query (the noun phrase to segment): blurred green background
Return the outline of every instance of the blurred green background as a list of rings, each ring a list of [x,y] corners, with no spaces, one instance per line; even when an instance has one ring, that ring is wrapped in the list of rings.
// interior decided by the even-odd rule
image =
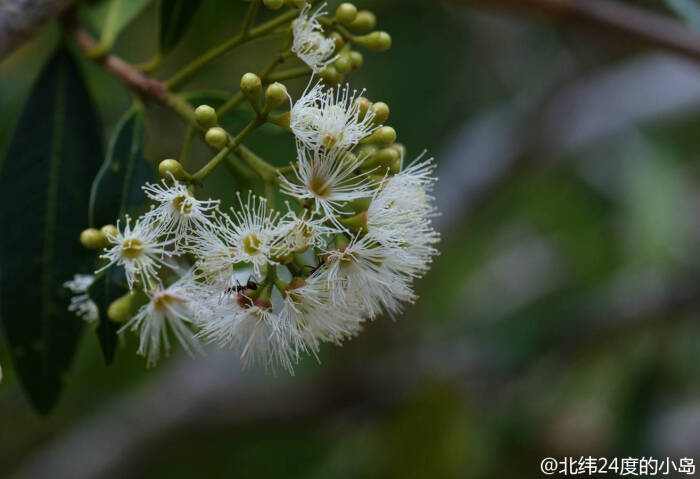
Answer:
[[[215,352],[193,361],[179,351],[150,371],[135,353],[135,338],[127,334],[111,367],[104,367],[94,335],[86,331],[60,404],[49,418],[32,412],[14,376],[7,352],[0,347],[4,376],[0,389],[0,477],[269,478],[480,478],[540,477],[539,462],[544,456],[696,457],[700,455],[700,260],[700,66],[690,60],[532,18],[437,0],[364,0],[356,4],[376,11],[379,27],[391,33],[394,47],[387,53],[364,52],[364,67],[347,78],[353,86],[391,106],[391,121],[412,158],[426,149],[438,160],[441,254],[430,273],[417,285],[421,299],[394,323],[386,317],[368,325],[364,334],[340,347],[324,346],[320,364],[307,357],[292,378],[242,370],[232,351]],[[191,31],[155,74],[161,78],[236,32],[246,4],[239,1],[207,0],[197,13]],[[280,40],[255,42],[213,63],[186,88],[236,91],[241,73],[260,70]],[[43,43],[58,31],[53,24],[32,43],[0,63],[0,108],[15,108],[39,70]],[[162,106],[148,104],[147,157],[153,162],[178,155],[185,124]],[[129,92],[87,59],[82,63],[104,122],[104,143],[131,100]],[[131,62],[147,61],[155,52],[155,8],[149,7],[123,31],[114,51]],[[276,165],[289,163],[294,152],[292,138],[272,128],[258,132],[247,144]],[[223,170],[206,192],[231,201],[236,188]],[[670,17],[674,14],[658,2],[627,2]],[[189,170],[209,159],[210,151],[198,143]],[[288,83],[297,96],[306,83],[300,80]],[[247,119],[241,112],[232,115],[232,124]]]

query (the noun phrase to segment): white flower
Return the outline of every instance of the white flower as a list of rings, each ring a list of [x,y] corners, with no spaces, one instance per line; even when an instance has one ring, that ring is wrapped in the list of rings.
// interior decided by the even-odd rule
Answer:
[[[309,90],[304,92],[301,98],[293,105],[290,115],[290,127],[297,138],[308,148],[312,150],[322,148],[335,148],[345,150],[353,147],[363,138],[371,134],[378,126],[373,123],[375,113],[370,109],[361,119],[359,105],[356,101],[358,95],[356,90],[350,90],[350,86],[331,88],[324,92],[322,85],[319,81]]]
[[[314,200],[314,213],[323,212],[334,224],[339,225],[339,221],[336,215],[345,214],[342,209],[346,202],[373,195],[373,188],[366,174],[356,175],[355,171],[363,159],[348,154],[341,150],[314,150],[310,152],[298,144],[298,161],[293,167],[297,182],[293,183],[284,177],[280,175],[280,183],[282,192],[302,200]]]
[[[157,272],[162,265],[167,265],[162,257],[172,255],[165,248],[173,241],[159,241],[160,230],[152,224],[152,218],[145,216],[137,220],[132,228],[130,219],[127,215],[123,231],[117,221],[117,233],[113,235],[108,233],[107,238],[113,246],[105,251],[100,257],[108,259],[108,264],[97,271],[98,273],[116,264],[124,266],[128,284],[131,290],[136,281],[140,280],[144,289],[151,289],[159,284]]]
[[[316,357],[321,342],[330,342],[339,343],[345,338],[352,337],[358,333],[364,320],[360,311],[351,309],[343,304],[333,304],[330,298],[331,292],[329,288],[343,285],[332,285],[327,282],[312,275],[305,280],[294,278],[284,296],[282,307],[278,314],[280,330],[289,336],[288,342],[293,345],[297,356],[302,352],[312,354]]]
[[[64,282],[64,287],[69,288],[74,295],[71,299],[71,303],[68,307],[68,311],[75,312],[81,318],[89,322],[96,321],[99,317],[97,305],[91,300],[87,293],[88,289],[93,283],[95,279],[95,275],[86,275],[76,274],[73,280]]]
[[[300,216],[290,209],[288,213],[280,220],[275,233],[280,239],[279,248],[283,255],[295,253],[298,254],[302,253],[311,247],[322,248],[326,248],[326,236],[340,232],[340,229],[331,227],[325,225],[325,218],[310,218],[309,210],[304,210]]]
[[[216,216],[211,232],[206,232],[193,239],[191,250],[199,259],[197,267],[200,273],[206,276],[219,276],[230,277],[233,267],[238,263],[249,263],[253,267],[256,277],[260,275],[263,267],[269,264],[275,264],[273,257],[273,251],[280,240],[275,234],[275,227],[279,214],[267,209],[267,201],[263,198],[259,198],[249,192],[246,204],[237,192],[240,210],[231,209],[233,219],[227,215]]]
[[[326,5],[325,3],[318,8],[314,13],[310,13],[311,4],[307,3],[303,8],[293,27],[293,44],[291,50],[316,73],[321,71],[329,64],[336,60],[332,55],[335,49],[335,42],[332,38],[328,38],[323,35],[323,29],[318,19],[319,16],[326,14],[323,9]]]
[[[210,343],[215,343],[221,347],[230,347],[237,350],[245,366],[257,364],[274,369],[280,366],[293,374],[294,352],[287,340],[287,336],[279,329],[277,316],[273,314],[269,300],[260,300],[254,301],[241,292],[221,292],[210,297],[199,307],[197,321],[202,330],[197,335]]]
[[[416,299],[411,287],[411,276],[405,273],[401,255],[396,255],[396,249],[379,244],[371,237],[367,235],[362,238],[354,238],[347,246],[327,251],[323,267],[318,270],[318,278],[329,283],[331,302],[336,306],[340,305],[351,309],[358,308],[371,319],[384,311],[392,315],[401,311],[403,302],[412,302]]]
[[[388,178],[375,194],[367,211],[367,233],[379,243],[394,249],[394,257],[400,257],[406,274],[417,277],[426,272],[433,256],[439,254],[433,245],[439,242],[440,237],[431,224],[431,217],[435,215],[435,208],[433,204],[433,198],[429,193],[436,179],[431,176],[434,166],[432,158],[424,161],[419,160],[395,176]]]
[[[176,338],[186,351],[191,354],[199,350],[199,346],[190,327],[192,323],[190,303],[193,299],[188,289],[188,285],[191,279],[188,273],[167,288],[158,287],[146,293],[151,300],[139,309],[138,313],[123,326],[119,332],[129,329],[139,332],[140,339],[138,353],[146,357],[148,366],[154,366],[161,355],[161,347],[167,355],[170,349],[169,330],[173,332]]]
[[[173,179],[173,185],[169,185],[163,180],[162,184],[146,184],[142,189],[149,198],[159,203],[159,205],[147,213],[163,234],[174,239],[177,248],[178,243],[187,241],[190,237],[189,233],[196,229],[200,229],[209,225],[211,216],[218,206],[220,201],[208,200],[199,200],[195,198],[185,185],[178,182]]]

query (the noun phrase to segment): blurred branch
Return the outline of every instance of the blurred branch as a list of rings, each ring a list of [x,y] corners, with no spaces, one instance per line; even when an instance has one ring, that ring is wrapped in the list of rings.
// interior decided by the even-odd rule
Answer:
[[[449,0],[455,3],[476,5],[490,8],[514,10],[541,16],[555,22],[584,27],[613,34],[649,47],[659,48],[700,60],[700,37],[690,28],[685,23],[629,5],[607,0],[596,1],[584,0]]]
[[[45,24],[53,17],[77,2],[79,0],[5,0],[0,2],[0,58],[4,57],[10,53],[30,38]]]

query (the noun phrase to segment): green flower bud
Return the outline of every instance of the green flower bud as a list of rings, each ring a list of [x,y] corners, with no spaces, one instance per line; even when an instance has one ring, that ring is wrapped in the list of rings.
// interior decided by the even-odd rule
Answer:
[[[376,26],[376,16],[371,12],[367,10],[362,10],[357,13],[355,19],[351,22],[349,26],[355,29],[360,30],[370,30]]]
[[[284,4],[284,0],[263,0],[263,4],[268,8],[273,10],[277,10],[281,8]]]
[[[363,57],[361,53],[356,51],[352,51],[350,52],[351,66],[352,70],[355,70],[360,69],[363,63]]]
[[[103,226],[100,230],[100,232],[105,236],[106,242],[109,242],[108,237],[111,236],[116,236],[118,233],[117,227],[111,224],[110,224]]]
[[[286,87],[282,83],[275,82],[268,86],[265,95],[266,102],[265,105],[265,109],[269,111],[283,104],[288,99]]]
[[[358,97],[355,101],[359,108],[359,118],[360,120],[364,119],[368,111],[371,107],[372,105],[370,101],[366,98],[364,97]]]
[[[391,46],[392,41],[390,35],[383,31],[376,31],[363,36],[355,37],[355,43],[374,51],[387,51]]]
[[[329,65],[323,70],[318,74],[326,83],[331,84],[336,84],[340,82],[341,76],[338,72],[333,65]]]
[[[388,105],[383,102],[375,102],[371,108],[375,115],[373,121],[376,126],[383,123],[388,119],[390,111]]]
[[[395,161],[400,159],[399,154],[395,149],[389,147],[380,150],[375,153],[375,158],[378,163],[382,166],[386,167],[390,167]]]
[[[253,73],[247,73],[242,76],[240,84],[241,89],[248,100],[257,111],[262,93],[262,82],[259,76]]]
[[[93,250],[97,250],[103,248],[107,243],[105,235],[101,231],[94,228],[89,228],[81,232],[80,237],[80,242],[85,248]]]
[[[397,135],[393,127],[386,126],[378,129],[371,135],[360,141],[363,143],[367,143],[376,145],[382,147],[387,147],[391,145],[396,139]]]
[[[198,125],[203,128],[206,129],[216,126],[218,121],[217,115],[215,109],[208,105],[199,105],[195,110],[195,118]]]
[[[339,5],[336,11],[335,20],[338,23],[345,25],[349,25],[356,19],[358,12],[357,7],[351,3],[343,3]]]
[[[292,132],[290,124],[291,118],[290,112],[288,112],[278,115],[272,115],[268,116],[268,121],[289,132]]]
[[[406,154],[406,148],[403,144],[399,143],[394,143],[389,147],[395,149],[398,153],[400,158],[403,158]]]
[[[110,304],[107,311],[107,315],[110,320],[117,323],[123,323],[127,321],[131,315],[133,300],[135,295],[132,293],[128,293],[117,299]]]
[[[177,180],[183,180],[188,176],[185,171],[183,167],[177,160],[171,159],[165,159],[159,163],[158,169],[160,177],[167,180],[171,180],[171,175]]]
[[[345,44],[345,40],[341,34],[337,32],[332,32],[328,37],[333,39],[335,43],[336,49],[336,50],[342,48]]]
[[[208,129],[205,135],[205,140],[208,144],[214,148],[218,149],[222,149],[227,145],[229,140],[228,135],[225,130],[219,127],[215,127]]]
[[[306,0],[284,0],[284,4],[289,7],[299,8],[299,9],[303,8],[303,7],[306,2]]]
[[[342,74],[349,72],[352,68],[351,60],[348,54],[340,54],[333,64],[336,70],[337,71]]]

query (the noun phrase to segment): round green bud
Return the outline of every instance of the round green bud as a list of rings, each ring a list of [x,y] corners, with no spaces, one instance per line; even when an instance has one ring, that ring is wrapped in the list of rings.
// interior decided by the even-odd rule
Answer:
[[[95,250],[101,249],[105,246],[106,240],[105,236],[101,231],[94,228],[89,228],[81,232],[80,237],[80,241],[83,246],[88,249]]]
[[[360,69],[363,63],[363,57],[361,53],[356,51],[351,51],[349,55],[350,55],[351,63],[351,68],[354,70]]]
[[[171,175],[177,180],[181,180],[185,178],[186,174],[184,169],[182,165],[176,160],[172,159],[165,159],[159,163],[158,169],[160,177],[167,180],[172,180]]]
[[[207,130],[205,136],[205,140],[208,144],[214,148],[219,149],[224,148],[227,144],[229,139],[226,131],[219,127],[214,127]]]
[[[391,46],[392,42],[391,37],[387,32],[381,31],[376,31],[366,35],[354,38],[356,43],[374,51],[387,51]]]
[[[340,54],[333,64],[333,65],[338,72],[342,74],[349,72],[352,68],[352,63],[350,58],[348,54]]]
[[[273,10],[277,10],[281,8],[284,4],[284,0],[263,0],[263,4],[268,8]]]
[[[357,7],[351,3],[343,3],[339,5],[336,11],[335,20],[336,22],[344,25],[348,25],[352,23],[356,18],[358,13]]]
[[[335,43],[336,50],[342,48],[345,44],[345,40],[341,34],[337,32],[333,31],[330,35],[327,36],[332,39]]]
[[[134,295],[133,293],[128,293],[117,299],[110,304],[107,311],[107,315],[110,320],[117,323],[124,323],[130,318]]]
[[[403,144],[399,143],[394,143],[389,147],[395,149],[398,153],[400,158],[401,158],[405,157],[406,153],[406,148]]]
[[[376,16],[371,12],[367,10],[362,10],[357,13],[355,19],[351,22],[349,26],[355,29],[360,30],[370,30],[376,26]]]
[[[100,229],[100,232],[104,235],[107,242],[109,242],[108,237],[109,239],[109,236],[115,237],[118,233],[117,227],[111,224],[109,224],[104,226]]]
[[[387,147],[391,145],[396,139],[397,135],[393,127],[386,126],[378,129],[371,135],[367,139],[368,142],[376,145],[382,147]]]
[[[265,94],[265,98],[266,102],[265,106],[268,111],[273,109],[283,104],[288,99],[286,87],[282,83],[275,82],[268,86]]]
[[[395,161],[399,159],[399,153],[394,149],[389,147],[380,150],[375,153],[375,158],[378,163],[385,167],[390,167]]]
[[[253,73],[245,73],[241,79],[240,86],[243,91],[248,93],[257,91],[261,90],[262,86],[262,82],[259,76]]]
[[[284,0],[284,4],[289,7],[295,7],[300,9],[303,8],[303,7],[306,2],[306,0]]]
[[[397,159],[392,162],[389,166],[389,172],[392,174],[396,174],[400,172],[401,170],[401,158],[397,156]]]
[[[217,115],[215,109],[208,105],[199,105],[195,110],[195,118],[198,125],[203,128],[206,129],[216,126],[218,121]]]
[[[332,84],[336,84],[340,75],[333,65],[329,65],[323,70],[318,75],[327,83]]]
[[[367,111],[371,108],[372,104],[371,103],[367,98],[363,97],[358,97],[355,101],[358,107],[359,111],[359,119],[362,120],[366,115]]]
[[[374,113],[374,117],[373,122],[377,125],[384,123],[388,119],[390,111],[388,105],[383,102],[377,102],[372,105],[371,109]]]

